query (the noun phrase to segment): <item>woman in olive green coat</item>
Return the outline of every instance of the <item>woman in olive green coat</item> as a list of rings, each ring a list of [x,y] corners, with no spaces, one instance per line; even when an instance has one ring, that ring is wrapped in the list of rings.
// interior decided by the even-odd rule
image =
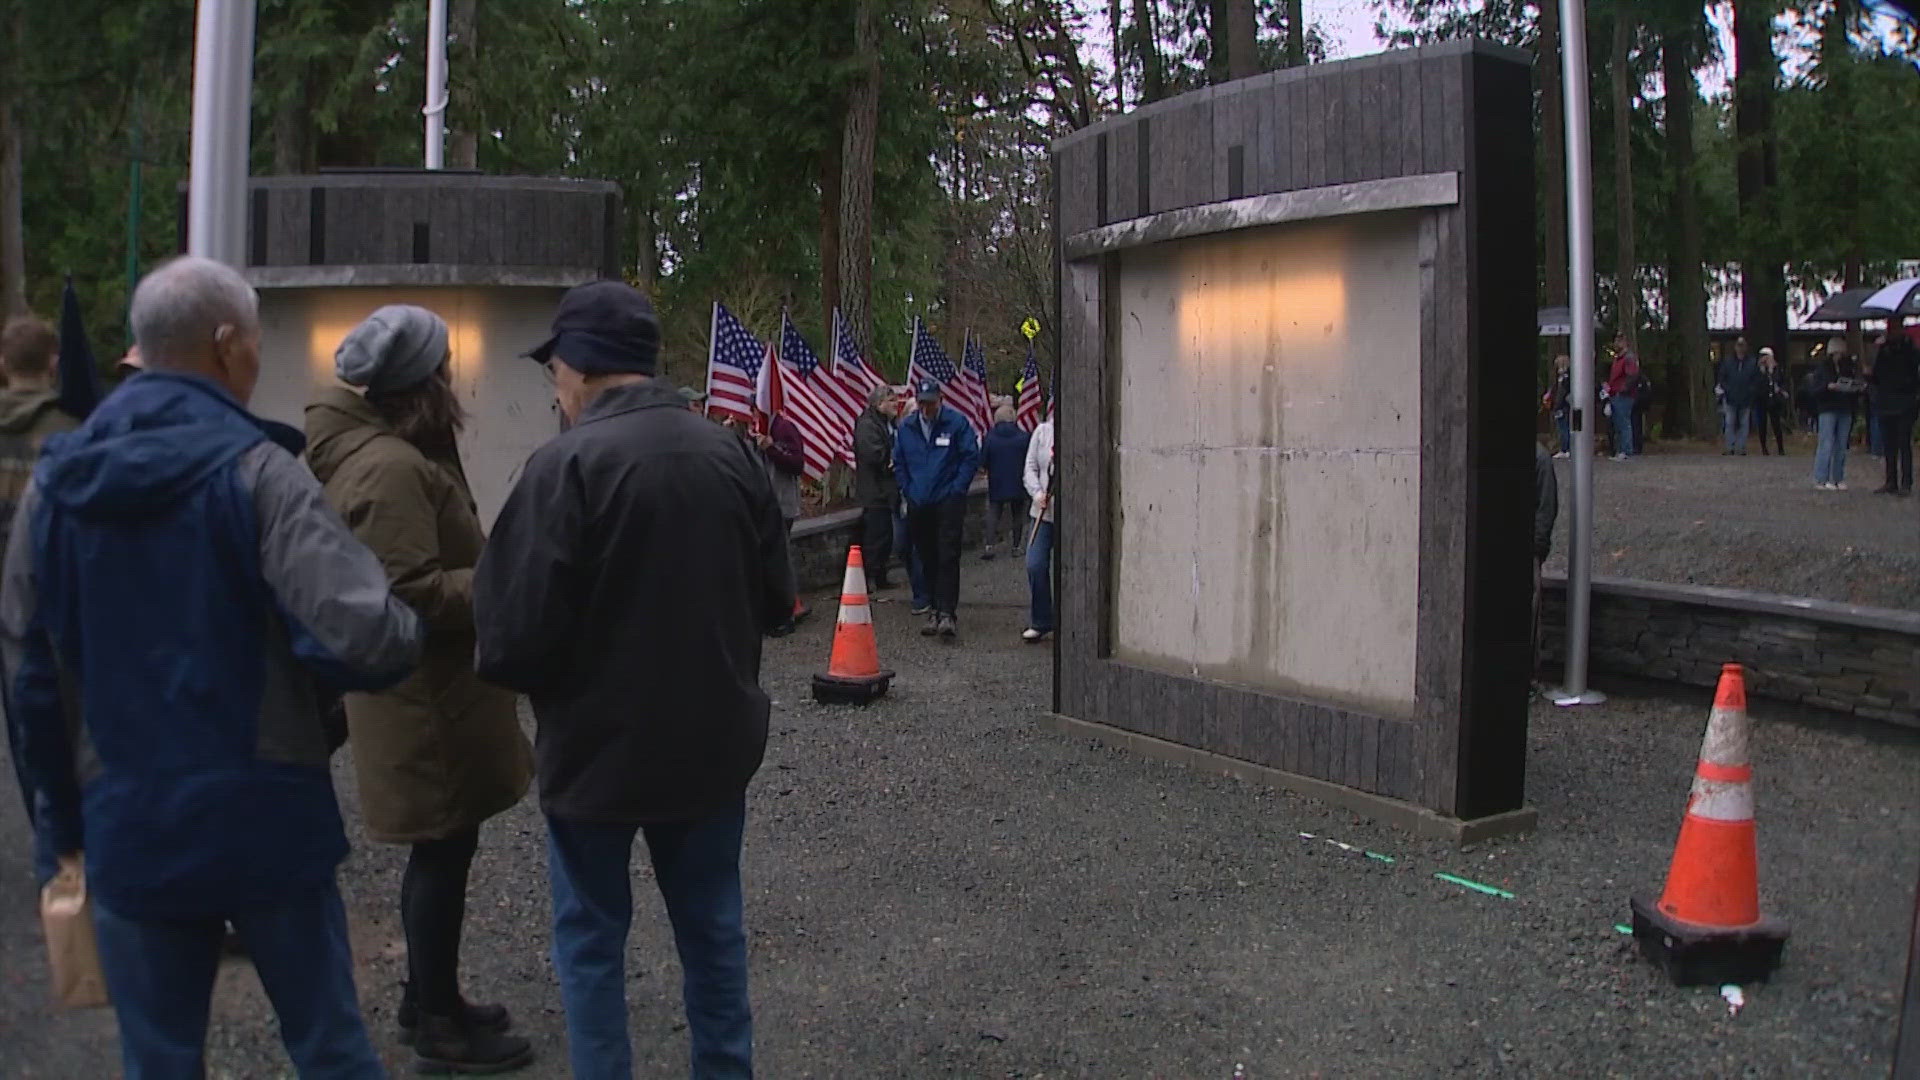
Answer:
[[[525,794],[532,772],[531,751],[518,721],[515,695],[479,681],[473,671],[472,575],[485,541],[455,445],[464,414],[450,385],[446,324],[424,308],[396,305],[381,308],[347,335],[336,353],[336,372],[346,385],[325,390],[306,410],[307,458],[334,509],[384,564],[396,594],[418,613],[429,629],[422,664],[406,681],[382,693],[346,695],[349,739],[367,831],[378,840],[412,845],[399,899],[409,956],[409,975],[399,1014],[402,1039],[412,1039],[421,1065],[490,1072],[516,1068],[531,1058],[527,1040],[504,1034],[511,1022],[503,1007],[468,1004],[459,992],[457,969],[468,876],[481,822],[513,806]]]

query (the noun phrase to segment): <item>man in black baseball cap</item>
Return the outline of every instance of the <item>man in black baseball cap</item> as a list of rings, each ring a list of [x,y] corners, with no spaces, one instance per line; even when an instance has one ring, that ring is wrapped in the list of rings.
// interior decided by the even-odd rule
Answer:
[[[624,968],[631,915],[630,864],[635,833],[644,834],[683,962],[694,1075],[751,1076],[752,1039],[740,864],[745,788],[763,760],[770,702],[758,683],[763,634],[787,622],[795,602],[783,517],[765,470],[740,438],[692,412],[678,387],[655,376],[661,327],[647,297],[616,281],[574,288],[561,302],[550,339],[530,354],[553,371],[557,400],[572,426],[534,453],[503,508],[473,579],[476,670],[487,681],[529,695],[538,726],[537,761],[541,807],[548,820],[555,952],[575,1076],[632,1074]]]

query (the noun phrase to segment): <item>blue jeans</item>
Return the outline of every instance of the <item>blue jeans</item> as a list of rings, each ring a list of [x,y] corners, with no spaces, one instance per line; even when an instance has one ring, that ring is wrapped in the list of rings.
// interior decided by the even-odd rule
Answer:
[[[1877,413],[1869,411],[1866,418],[1868,451],[1872,456],[1884,456],[1884,444],[1885,440],[1883,436],[1886,426]]]
[[[1554,414],[1554,419],[1559,439],[1558,449],[1560,453],[1570,454],[1572,442],[1570,424],[1570,413],[1563,411]]]
[[[1616,396],[1611,399],[1610,417],[1613,429],[1616,455],[1630,455],[1636,452],[1632,436],[1632,420],[1634,409],[1634,399],[1626,396]]]
[[[565,1009],[571,1067],[574,1080],[628,1080],[632,1075],[624,961],[633,910],[630,863],[635,832],[644,831],[657,884],[669,914],[684,975],[683,998],[691,1041],[691,1076],[696,1080],[751,1077],[752,1025],[748,994],[747,946],[739,865],[745,810],[744,799],[727,811],[696,821],[646,826],[577,822],[548,817],[550,874],[554,909],[553,955]]]
[[[1818,414],[1817,422],[1818,440],[1814,464],[1814,483],[1839,483],[1844,481],[1847,450],[1852,418],[1849,412],[1823,411]]]
[[[1723,402],[1722,407],[1727,450],[1744,455],[1747,450],[1749,431],[1753,410],[1748,406],[1737,406]]]
[[[1026,555],[1026,567],[1030,590],[1030,628],[1050,632],[1054,629],[1054,612],[1052,599],[1051,564],[1054,544],[1055,522],[1042,520],[1038,525]]]
[[[230,921],[244,945],[277,1015],[283,1042],[301,1080],[364,1080],[386,1076],[371,1044],[358,1006],[344,909],[337,886],[332,881],[271,906],[191,920],[150,920],[120,916],[93,900],[100,958],[118,1020],[126,1080],[198,1080],[202,1078],[211,993],[221,953],[225,922]]]
[[[913,541],[912,532],[907,526],[907,520],[904,514],[894,513],[894,546],[907,569],[913,609],[928,609],[933,605],[921,555]]]

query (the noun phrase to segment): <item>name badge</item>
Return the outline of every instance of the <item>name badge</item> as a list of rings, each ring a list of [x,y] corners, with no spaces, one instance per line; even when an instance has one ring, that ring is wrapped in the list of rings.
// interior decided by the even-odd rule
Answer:
[[[940,435],[935,440],[936,447],[947,447],[951,445],[951,436],[947,435]]]

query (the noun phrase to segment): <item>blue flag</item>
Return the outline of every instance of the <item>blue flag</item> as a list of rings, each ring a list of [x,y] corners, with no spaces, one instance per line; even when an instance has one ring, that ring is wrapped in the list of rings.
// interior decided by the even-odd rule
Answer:
[[[69,275],[63,293],[58,362],[59,385],[58,408],[76,419],[84,420],[101,400],[100,382],[93,355],[87,339],[77,294]]]

